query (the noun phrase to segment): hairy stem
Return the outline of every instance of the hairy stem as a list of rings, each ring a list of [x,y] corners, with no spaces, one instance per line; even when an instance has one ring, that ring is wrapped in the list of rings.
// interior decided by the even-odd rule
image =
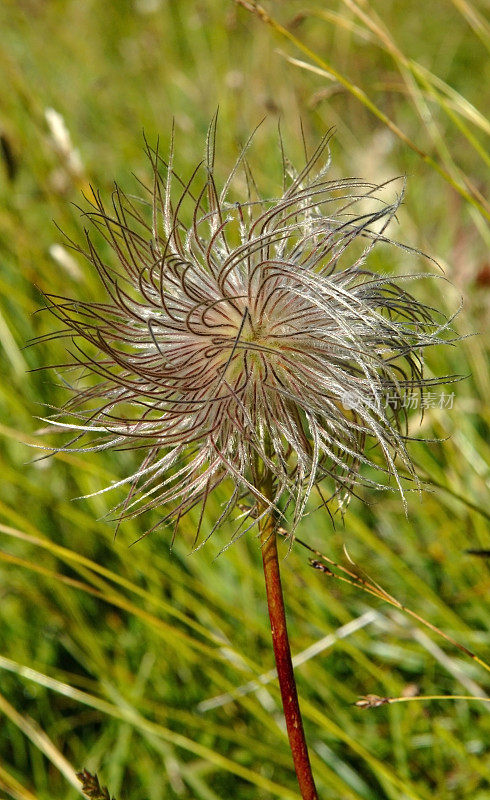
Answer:
[[[261,543],[266,590],[274,653],[287,729],[295,770],[303,800],[319,800],[313,777],[302,721],[292,663],[280,574],[274,516],[272,512],[266,516],[261,524]]]

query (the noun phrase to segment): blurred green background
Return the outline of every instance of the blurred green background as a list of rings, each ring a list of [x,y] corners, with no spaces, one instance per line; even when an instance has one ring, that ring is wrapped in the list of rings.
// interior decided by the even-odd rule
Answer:
[[[0,357],[1,361],[0,604],[0,798],[51,800],[81,796],[74,771],[84,767],[97,772],[116,800],[298,798],[275,681],[218,703],[201,704],[245,685],[274,666],[257,541],[251,534],[216,558],[232,531],[220,530],[200,552],[189,555],[198,514],[187,519],[171,553],[165,530],[128,549],[143,529],[136,521],[125,524],[114,542],[112,526],[100,519],[114,501],[111,495],[73,501],[127,474],[137,463],[132,454],[69,454],[30,464],[40,417],[67,397],[55,373],[27,371],[67,359],[57,340],[24,349],[30,339],[53,330],[53,319],[37,312],[43,302],[39,291],[96,299],[102,290],[92,269],[68,251],[54,223],[77,242],[83,240],[82,195],[93,184],[107,199],[115,180],[130,192],[151,173],[143,152],[142,131],[165,150],[175,120],[178,171],[188,175],[202,156],[207,125],[219,105],[217,175],[225,177],[250,130],[265,116],[250,157],[264,193],[280,191],[279,118],[288,155],[296,165],[303,161],[300,119],[310,148],[334,125],[332,177],[355,175],[378,183],[392,175],[407,175],[407,195],[390,235],[436,257],[454,286],[423,281],[424,298],[452,314],[463,296],[464,307],[454,324],[462,342],[430,357],[428,373],[470,375],[455,387],[454,408],[412,415],[411,432],[439,441],[411,446],[412,456],[432,490],[410,495],[408,519],[396,494],[363,492],[334,531],[325,511],[308,516],[297,533],[333,559],[349,567],[344,545],[357,566],[413,610],[488,661],[488,560],[466,554],[468,548],[490,548],[487,337],[490,281],[488,183],[489,31],[484,0],[391,1],[267,2],[271,22],[229,1],[139,0],[105,3],[86,0],[5,0],[1,5],[0,90]],[[310,568],[306,551],[297,545],[282,563],[293,653],[323,640],[323,649],[296,669],[319,796],[347,800],[483,800],[490,797],[489,704],[476,700],[418,700],[363,711],[352,705],[361,694],[485,696],[489,672],[446,640],[380,600]],[[425,262],[399,253],[395,268],[435,269]],[[207,526],[218,516],[222,495],[210,502]]]

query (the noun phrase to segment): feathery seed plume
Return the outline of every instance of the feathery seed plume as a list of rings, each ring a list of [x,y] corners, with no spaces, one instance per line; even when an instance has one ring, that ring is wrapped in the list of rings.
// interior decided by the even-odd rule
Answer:
[[[375,245],[390,242],[384,233],[402,198],[386,203],[379,197],[382,187],[354,179],[328,180],[328,136],[324,139],[301,171],[295,173],[283,156],[284,190],[277,198],[261,199],[246,159],[248,142],[221,189],[214,178],[215,119],[208,134],[205,160],[186,181],[173,172],[173,140],[168,162],[147,145],[154,180],[142,199],[129,196],[116,186],[109,210],[97,194],[87,215],[116,256],[109,263],[87,233],[85,247],[77,247],[97,269],[108,299],[103,302],[83,302],[47,295],[50,310],[64,325],[58,333],[74,342],[73,365],[79,372],[72,397],[50,422],[75,434],[63,449],[87,450],[134,449],[143,454],[139,469],[112,486],[130,485],[129,495],[116,509],[121,518],[161,508],[159,523],[176,520],[196,505],[204,507],[211,492],[226,480],[231,486],[229,498],[213,530],[249,497],[253,502],[241,516],[239,536],[273,507],[295,531],[313,488],[330,481],[329,498],[343,503],[359,484],[381,487],[381,483],[359,472],[360,467],[374,466],[385,471],[403,495],[397,464],[415,479],[406,444],[406,398],[444,380],[423,377],[424,349],[441,342],[448,322],[401,287],[412,276],[372,272],[366,264]],[[246,175],[248,190],[242,202],[231,196],[240,169]],[[271,498],[262,496],[260,475],[266,472],[274,478]],[[385,465],[375,464],[366,451],[368,443],[377,443]]]

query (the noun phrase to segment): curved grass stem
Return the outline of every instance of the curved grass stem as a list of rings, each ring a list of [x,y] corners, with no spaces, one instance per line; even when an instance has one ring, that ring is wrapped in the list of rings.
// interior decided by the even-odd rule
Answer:
[[[264,519],[260,527],[263,564],[269,615],[270,620],[274,653],[287,729],[295,771],[303,800],[319,800],[314,781],[304,732],[291,656],[281,582],[277,546],[277,537],[273,512],[271,511]]]

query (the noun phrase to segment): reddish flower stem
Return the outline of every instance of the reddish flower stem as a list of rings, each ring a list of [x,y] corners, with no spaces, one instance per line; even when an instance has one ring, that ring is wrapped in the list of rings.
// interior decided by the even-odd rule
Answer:
[[[274,653],[288,735],[297,778],[303,800],[319,800],[315,786],[302,721],[292,663],[280,574],[274,516],[270,512],[261,525],[261,539],[264,573]]]

